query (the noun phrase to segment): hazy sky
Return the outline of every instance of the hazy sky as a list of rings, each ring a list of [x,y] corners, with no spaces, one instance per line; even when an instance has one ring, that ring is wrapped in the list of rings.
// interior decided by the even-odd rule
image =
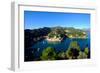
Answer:
[[[24,11],[24,21],[25,29],[33,29],[45,27],[53,27],[57,26],[68,27],[83,28],[90,28],[90,14],[76,13],[68,13],[54,12],[43,12],[29,11]]]

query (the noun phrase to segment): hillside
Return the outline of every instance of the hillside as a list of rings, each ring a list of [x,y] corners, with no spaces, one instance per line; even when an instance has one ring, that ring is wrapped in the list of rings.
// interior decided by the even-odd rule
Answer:
[[[72,27],[65,27],[67,28],[63,27],[55,27],[51,28],[51,31],[48,35],[49,38],[53,38],[58,39],[59,38],[60,39],[66,36],[68,38],[87,38],[87,32],[85,30],[81,29],[76,29]]]

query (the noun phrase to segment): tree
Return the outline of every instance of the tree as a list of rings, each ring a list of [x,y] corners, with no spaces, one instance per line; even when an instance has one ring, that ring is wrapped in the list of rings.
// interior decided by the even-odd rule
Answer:
[[[66,57],[66,56],[65,52],[59,52],[57,55],[57,59],[65,59]]]
[[[84,50],[84,53],[88,55],[89,51],[88,47],[87,46]]]
[[[77,42],[78,41],[72,41],[69,46],[68,50],[66,52],[66,56],[70,59],[76,59],[78,57],[80,50],[80,48]]]
[[[78,59],[83,59],[87,58],[87,54],[81,51],[79,53]]]
[[[47,49],[44,49],[40,58],[43,60],[55,60],[56,58],[56,54],[53,48],[49,47],[45,48]]]
[[[84,52],[87,56],[87,58],[90,58],[90,51],[88,47],[87,46],[84,50]]]

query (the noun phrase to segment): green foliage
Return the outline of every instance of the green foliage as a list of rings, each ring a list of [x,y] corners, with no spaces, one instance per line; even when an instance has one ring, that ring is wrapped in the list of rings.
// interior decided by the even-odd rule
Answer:
[[[82,59],[87,58],[87,54],[83,52],[80,51],[79,54],[78,59]]]
[[[70,48],[74,48],[78,50],[79,52],[80,50],[80,48],[77,41],[72,41],[69,46],[68,50],[70,50]]]
[[[65,52],[62,52],[58,53],[58,58],[63,59],[67,58],[66,57],[66,56]]]
[[[72,28],[67,28],[59,27],[55,27],[54,29],[53,27],[51,31],[48,35],[49,38],[55,38],[53,37],[59,38],[63,38],[64,35],[66,35],[71,38],[86,38],[87,36],[86,32],[83,30]]]
[[[79,54],[80,48],[77,42],[78,41],[72,41],[69,46],[68,50],[66,52],[66,56],[70,59],[76,59]]]
[[[65,34],[65,30],[62,28],[58,27],[56,28],[52,28],[52,30],[48,35],[49,38],[55,38],[53,37],[60,38],[62,37],[60,36]]]
[[[49,38],[53,38],[54,37],[54,33],[49,33],[48,36]]]
[[[84,53],[88,55],[89,51],[88,47],[87,46],[84,50]]]
[[[47,49],[44,49],[40,58],[43,60],[55,60],[56,58],[56,54],[53,48],[49,47],[45,48]]]

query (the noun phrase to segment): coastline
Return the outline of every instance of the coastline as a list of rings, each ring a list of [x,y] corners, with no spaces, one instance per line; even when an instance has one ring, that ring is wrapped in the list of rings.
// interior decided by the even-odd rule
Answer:
[[[62,40],[58,38],[46,38],[47,41],[52,42],[60,42]],[[87,39],[89,37],[72,37],[68,39],[76,39],[74,38],[81,39]]]
[[[52,42],[60,42],[62,40],[58,38],[46,38],[47,41]]]

